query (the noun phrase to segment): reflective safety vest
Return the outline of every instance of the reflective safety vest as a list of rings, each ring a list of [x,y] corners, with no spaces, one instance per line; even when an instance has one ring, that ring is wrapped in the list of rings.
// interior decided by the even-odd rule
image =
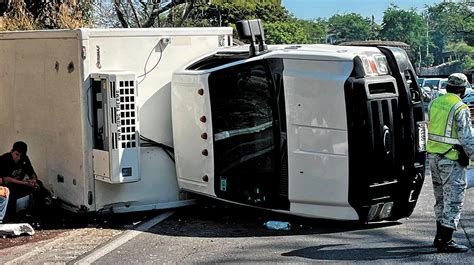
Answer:
[[[459,155],[458,151],[454,150],[452,147],[457,144],[460,145],[458,138],[457,129],[455,118],[459,111],[469,108],[465,105],[457,95],[450,93],[446,93],[446,94],[434,100],[431,104],[429,111],[429,120],[427,149],[428,153],[439,154],[443,155],[451,160],[457,160]]]

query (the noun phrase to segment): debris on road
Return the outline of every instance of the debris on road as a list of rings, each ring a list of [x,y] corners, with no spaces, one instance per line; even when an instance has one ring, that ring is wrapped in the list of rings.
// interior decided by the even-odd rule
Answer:
[[[35,234],[35,232],[31,225],[27,223],[17,223],[13,224],[0,224],[0,236],[16,236],[27,235],[31,236]]]
[[[272,230],[279,230],[288,231],[291,229],[291,225],[289,222],[277,221],[267,221],[264,225],[267,229]]]

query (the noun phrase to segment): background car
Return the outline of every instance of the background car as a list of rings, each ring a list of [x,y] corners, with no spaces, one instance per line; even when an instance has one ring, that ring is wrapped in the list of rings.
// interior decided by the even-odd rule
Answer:
[[[443,79],[441,78],[426,78],[423,80],[422,87],[430,87],[432,89],[440,89]]]
[[[447,79],[437,78],[419,78],[417,81],[420,86],[422,89],[424,104],[426,108],[430,101],[445,93],[445,91],[441,87],[443,83],[445,84]]]
[[[474,91],[471,84],[469,84],[469,85],[466,89],[465,95],[462,100],[463,102],[467,104],[470,110],[471,118],[471,120],[474,116]],[[473,123],[474,125],[474,122]]]

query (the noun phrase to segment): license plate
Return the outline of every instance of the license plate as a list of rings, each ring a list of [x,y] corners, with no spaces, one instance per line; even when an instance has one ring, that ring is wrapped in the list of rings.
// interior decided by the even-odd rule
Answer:
[[[426,151],[426,148],[428,136],[428,126],[427,122],[423,121],[422,122],[418,122],[416,123],[417,131],[417,147],[420,152]]]

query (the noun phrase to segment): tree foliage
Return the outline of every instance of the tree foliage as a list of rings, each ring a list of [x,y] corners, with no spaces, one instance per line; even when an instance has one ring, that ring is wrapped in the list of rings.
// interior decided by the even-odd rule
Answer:
[[[430,7],[429,6],[426,19],[428,20],[430,35],[432,41],[434,45],[432,53],[434,54],[436,64],[437,63],[442,63],[444,59],[443,54],[448,44],[462,41],[471,46],[474,46],[474,18],[473,9],[474,3],[456,3],[444,2]]]
[[[446,46],[446,49],[452,52],[453,54],[454,59],[453,57],[452,59],[459,61],[463,64],[463,68],[466,69],[474,69],[474,47],[467,44],[467,43],[460,41],[462,42],[451,43]]]
[[[149,27],[159,26],[160,16],[165,13],[167,13],[176,8],[183,8],[184,10],[178,20],[178,26],[184,22],[189,14],[196,4],[205,3],[205,0],[170,0],[166,1],[156,0],[112,0],[112,6],[116,14],[116,17],[121,26],[125,28],[138,27],[148,28]],[[97,9],[109,10],[111,4],[100,2],[96,4]]]
[[[413,62],[419,62],[422,55],[426,58],[426,53],[422,54],[421,52],[422,48],[426,46],[427,42],[426,31],[427,29],[426,24],[422,16],[416,13],[416,11],[412,9],[408,10],[404,10],[395,5],[391,5],[384,13],[381,31],[380,32],[380,37],[384,40],[401,41],[410,45],[409,54]]]
[[[263,2],[257,5],[252,1],[221,1],[223,2],[212,3],[208,5],[202,5],[196,6],[189,16],[188,24],[207,26],[205,25],[214,26],[233,26],[237,21],[245,19],[254,19],[258,18],[265,22],[271,23],[278,22],[291,21],[293,19],[289,13],[284,7],[267,2]]]
[[[308,32],[304,30],[299,23],[295,22],[276,22],[272,23],[265,23],[265,29],[266,39],[267,43],[272,44],[304,44],[311,43],[311,38],[308,33]]]
[[[23,2],[15,2],[11,7],[4,15],[4,17],[0,26],[0,30],[3,31],[27,30],[33,30],[39,28],[38,24],[35,20],[34,16],[29,11],[25,3]]]
[[[319,20],[297,20],[297,24],[301,27],[306,34],[308,34],[309,39],[309,43],[325,43],[326,39],[326,34],[327,22],[321,19],[317,19]]]
[[[153,26],[162,27],[171,27],[188,26],[192,27],[227,26],[234,26],[237,21],[244,19],[252,19],[259,18],[264,22],[265,26],[267,40],[271,43],[320,43],[324,41],[325,37],[325,24],[320,21],[313,21],[297,20],[281,5],[279,0],[261,0],[257,1],[241,0],[223,0],[201,1],[175,1],[173,5],[168,5],[165,12],[163,5],[159,6],[156,4],[161,1],[149,1],[139,4],[145,1],[115,0],[113,5],[100,4],[96,6],[96,10],[99,10],[106,15],[99,16],[95,16],[95,21],[104,26],[137,27],[150,26],[150,21],[154,21]],[[118,20],[113,20],[109,19],[111,12],[116,12]],[[149,19],[154,9],[159,17]],[[107,19],[99,19],[106,16]]]
[[[305,20],[297,19],[281,5],[281,0],[109,0],[105,1],[79,0],[46,0],[42,1],[22,0],[13,0],[0,26],[0,30],[20,30],[54,28],[103,27],[165,27],[234,26],[238,20],[260,18],[264,23],[267,42],[272,44],[291,43],[324,43],[329,37],[337,43],[345,41],[375,40],[379,39],[405,42],[410,45],[409,56],[418,65],[440,64],[448,60],[461,60],[467,68],[472,67],[474,38],[474,3],[467,1],[438,3],[425,8],[422,16],[413,9],[403,10],[392,4],[384,13],[382,25],[374,23],[374,18],[363,17],[357,13],[338,14],[327,19]]]
[[[328,19],[328,33],[336,36],[339,42],[347,41],[362,40],[368,40],[371,32],[371,21],[369,18],[365,18],[358,14],[354,13],[348,13],[350,14],[338,15],[334,15]]]
[[[31,1],[17,0],[11,2],[3,18],[3,22],[0,26],[0,30],[6,31],[21,30],[54,29],[73,29],[88,26],[90,21],[90,8],[91,6],[89,1]]]
[[[245,5],[250,6],[253,8],[254,8],[259,5],[265,4],[269,4],[277,6],[281,6],[281,0],[212,0],[209,2],[216,3],[234,3],[240,5]]]
[[[259,18],[265,21],[283,21],[289,18],[289,13],[280,4],[281,0],[260,0],[256,1],[240,0],[235,1],[223,0],[170,0],[166,1],[154,0],[113,0],[112,5],[100,2],[96,5],[96,9],[104,13],[110,13],[111,6],[116,14],[120,27],[164,27],[199,26],[226,26],[242,19]],[[104,21],[104,24],[111,24]]]

